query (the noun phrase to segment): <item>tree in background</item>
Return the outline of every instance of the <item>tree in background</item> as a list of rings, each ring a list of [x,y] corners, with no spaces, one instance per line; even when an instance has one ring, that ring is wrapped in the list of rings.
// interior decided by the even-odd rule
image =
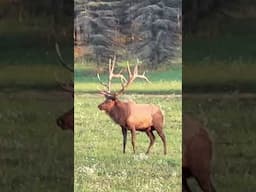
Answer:
[[[208,17],[213,14],[220,14],[225,15],[224,9],[228,8],[230,4],[236,4],[243,1],[244,0],[182,0],[183,8],[182,10],[184,31],[187,32],[191,33],[195,32],[198,28],[199,21],[200,21]]]
[[[129,27],[123,32],[131,36],[132,41],[128,45],[133,55],[140,58],[150,65],[151,68],[157,67],[158,64],[162,63],[175,56],[176,56],[177,50],[179,46],[178,39],[178,35],[181,31],[179,24],[181,5],[181,0],[157,0],[153,1],[149,0],[143,1],[132,1],[130,4],[126,2],[127,7],[125,13],[124,20],[124,24]]]
[[[178,35],[181,35],[181,27],[178,25],[181,13],[181,0],[147,0],[143,1],[133,0],[128,0],[116,1],[112,0],[98,1],[76,0],[75,5],[76,18],[75,25],[76,31],[80,31],[84,37],[84,42],[93,49],[93,52],[98,64],[101,63],[102,59],[106,59],[111,55],[116,54],[129,59],[139,58],[153,68],[162,63],[175,56],[177,51],[181,44],[179,42]]]
[[[117,48],[114,40],[118,32],[118,20],[116,16],[115,12],[117,8],[116,8],[119,2],[117,1],[97,1],[77,0],[75,6],[75,12],[76,16],[75,21],[75,25],[76,31],[79,31],[80,35],[78,39],[88,45],[93,51],[96,60],[98,65],[116,52]]]

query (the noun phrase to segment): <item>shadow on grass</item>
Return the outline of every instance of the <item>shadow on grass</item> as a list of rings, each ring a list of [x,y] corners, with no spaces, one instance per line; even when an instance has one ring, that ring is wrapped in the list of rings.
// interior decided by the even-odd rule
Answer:
[[[154,90],[142,90],[144,89],[138,90],[138,89],[136,90],[126,91],[126,94],[138,94],[155,95],[179,95],[183,92],[180,90],[175,89],[167,90],[156,91]],[[96,90],[92,90],[90,91],[76,91],[76,93],[85,94],[97,94],[100,92]]]
[[[229,92],[231,93],[235,92],[244,93],[250,92],[251,93],[256,93],[256,90],[255,83],[251,82],[252,83],[234,83],[216,84],[212,83],[204,84],[185,84],[185,86],[183,86],[183,91],[186,93],[221,93],[225,92],[225,93]]]
[[[1,92],[4,93],[10,93],[21,92],[32,91],[43,92],[54,91],[58,91],[63,92],[63,89],[59,87],[61,86],[55,85],[21,85],[17,86],[13,85],[12,86],[8,85],[4,86],[5,85],[1,85],[0,88]]]

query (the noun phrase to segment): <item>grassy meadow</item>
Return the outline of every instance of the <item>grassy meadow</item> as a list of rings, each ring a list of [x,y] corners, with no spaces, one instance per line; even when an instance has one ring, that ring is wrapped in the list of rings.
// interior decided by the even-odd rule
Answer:
[[[159,105],[165,113],[165,125],[164,129],[167,139],[167,155],[163,156],[163,146],[160,137],[155,133],[156,137],[156,141],[149,155],[145,155],[149,142],[149,140],[145,133],[137,133],[136,145],[137,149],[136,154],[133,154],[131,145],[130,132],[128,132],[126,155],[122,153],[122,137],[121,128],[113,122],[105,113],[98,110],[97,106],[104,101],[104,97],[100,96],[97,89],[101,87],[95,75],[83,69],[84,65],[76,64],[75,88],[76,92],[75,97],[75,142],[74,140],[75,150],[74,186],[76,192],[117,192],[126,191],[169,192],[181,191],[181,98],[179,94],[181,93],[181,69],[170,69],[166,72],[159,72],[159,71],[148,73],[148,77],[152,82],[152,84],[136,81],[132,84],[126,94],[122,96],[121,100],[133,100],[139,103],[150,103]],[[113,83],[114,89],[118,89],[120,85],[118,81]],[[103,74],[102,79],[107,77]]]
[[[54,46],[54,42],[45,40],[45,35],[49,29],[43,25],[36,27],[26,23],[2,19],[0,23],[1,28],[0,33],[0,38],[1,42],[0,49],[0,64],[1,68],[0,73],[0,119],[1,123],[0,128],[0,178],[0,191],[4,191],[9,192],[18,191],[22,192],[33,191],[43,192],[48,191],[68,191],[73,190],[73,138],[72,133],[62,131],[56,124],[56,118],[71,108],[73,104],[70,95],[63,93],[56,82],[55,74],[63,81],[73,79],[72,75],[64,69],[58,62]],[[63,48],[62,51],[65,55],[67,60],[72,61],[73,56],[68,48]],[[34,18],[36,23],[38,18]]]
[[[256,59],[255,55],[256,49],[253,42],[256,41],[255,33],[256,31],[255,23],[255,19],[239,18],[230,18],[213,16],[213,18],[209,18],[200,23],[198,34],[188,35],[184,34],[183,45],[183,54],[182,58],[183,64],[183,80],[184,90],[191,92],[200,92],[209,91],[220,92],[236,90],[243,92],[256,92],[255,86],[256,78],[254,71],[256,70]]]
[[[72,179],[73,173],[73,156],[70,155],[73,150],[73,140],[72,135],[68,132],[63,132],[55,123],[57,117],[71,107],[70,97],[64,95],[60,92],[44,92],[32,91],[14,92],[4,92],[0,93],[0,118],[1,122],[0,135],[0,160],[1,164],[0,173],[1,178],[0,183],[1,191],[9,192],[18,191],[22,192],[31,191],[45,192],[46,191],[69,191],[73,189]]]
[[[256,186],[255,152],[256,140],[256,133],[255,126],[256,122],[255,115],[256,110],[255,106],[256,102],[255,99],[240,99],[235,96],[232,98],[213,98],[209,97],[202,97],[186,99],[183,100],[183,113],[189,113],[196,117],[203,120],[207,127],[213,141],[214,147],[213,170],[213,181],[216,187],[216,191],[227,192],[254,191]],[[198,191],[198,186],[192,178],[189,182],[195,191]]]
[[[255,16],[250,18],[243,17],[237,18],[227,17],[213,13],[212,17],[201,21],[198,32],[184,37],[183,42],[183,93],[188,93],[192,97],[184,97],[182,101],[182,112],[191,114],[201,120],[205,123],[212,138],[214,147],[213,172],[213,180],[216,187],[216,191],[224,192],[243,191],[251,191],[255,190],[256,185],[255,181],[256,177],[255,172],[255,117],[255,87],[256,79],[255,72],[256,66],[255,47],[253,42],[256,40],[255,35],[256,27],[251,23],[255,23]],[[193,191],[200,191],[192,178],[190,181]],[[239,10],[248,10],[247,8],[240,5]],[[242,93],[249,93],[250,97],[247,96]]]
[[[174,94],[172,95],[181,94],[181,90],[182,84],[181,79],[182,77],[181,64],[175,64],[177,65],[165,66],[163,68],[156,71],[151,71],[145,70],[138,68],[141,72],[145,71],[147,76],[152,83],[148,83],[143,80],[137,79],[129,88],[126,93],[139,94],[154,94],[167,95]],[[98,89],[101,89],[102,87],[97,77],[95,68],[95,64],[91,64],[77,63],[75,66],[76,70],[75,81],[75,88],[76,92],[83,93],[98,93]],[[113,90],[120,89],[121,85],[119,80],[113,79]],[[104,69],[104,70],[100,76],[102,80],[106,82],[108,77],[106,73],[108,69]],[[127,66],[119,66],[119,68],[124,68]],[[118,68],[115,70],[118,71]]]

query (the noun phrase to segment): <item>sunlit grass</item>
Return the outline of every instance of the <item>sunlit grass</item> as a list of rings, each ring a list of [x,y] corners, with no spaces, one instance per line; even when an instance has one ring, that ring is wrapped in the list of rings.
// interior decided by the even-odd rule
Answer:
[[[127,90],[127,93],[139,93],[158,94],[180,94],[181,92],[181,82],[175,81],[171,82],[155,82],[151,84],[145,83],[136,83],[131,86],[132,87]],[[91,83],[76,83],[75,86],[75,90],[78,92],[94,93],[100,91],[97,89],[102,89],[102,87],[99,83],[93,82]],[[117,83],[116,83],[112,85],[112,89],[113,91],[116,90],[121,89],[121,85]]]
[[[135,156],[132,152],[132,148],[130,142],[130,135],[128,135],[127,151],[125,155],[122,152],[122,136],[120,127],[113,123],[107,115],[98,110],[97,105],[102,102],[104,98],[96,95],[84,94],[77,93],[75,99],[75,125],[76,129],[75,134],[75,191],[78,192],[84,191],[88,192],[101,191],[128,191],[135,192],[139,191],[144,192],[148,191],[157,192],[181,191],[181,98],[164,98],[130,95],[125,97],[134,100],[139,103],[152,103],[160,106],[165,113],[165,125],[164,130],[167,137],[167,146],[168,152],[167,156],[163,156],[163,146],[160,138],[156,134],[156,142],[152,149],[151,155],[147,156],[145,154],[149,141],[145,133],[138,133],[136,142],[137,150]]]
[[[172,68],[162,71],[147,71],[146,75],[152,83],[148,83],[139,79],[132,84],[127,91],[127,93],[137,93],[160,94],[181,94],[181,89],[182,85],[181,80],[182,70],[181,72],[181,67]],[[96,75],[95,66],[82,64],[76,64],[75,66],[76,70],[75,75],[75,90],[78,92],[91,93],[95,93],[99,91],[97,90],[102,88],[102,87],[98,80]],[[121,88],[121,85],[119,80],[114,79],[112,82],[112,91],[117,90]],[[105,70],[105,73],[101,75],[101,79],[106,82],[107,80],[107,75]]]
[[[15,92],[7,94],[0,93],[0,117],[1,123],[0,134],[1,156],[0,181],[1,191],[9,192],[18,191],[22,192],[33,191],[43,192],[48,191],[60,191],[73,190],[73,140],[72,133],[68,132],[63,132],[56,124],[56,118],[61,114],[68,110],[72,105],[69,97],[62,97],[62,94],[55,94],[39,92]]]
[[[188,65],[184,66],[183,71],[183,85],[188,88],[191,88],[191,90],[195,90],[195,88],[203,90],[208,89],[212,89],[212,91],[217,90],[221,90],[223,91],[228,89],[233,90],[237,89],[243,91],[256,91],[255,86],[256,78],[255,74],[256,66],[253,62],[251,63],[245,63],[233,61],[232,63],[224,62],[216,62],[210,61],[204,64],[198,65]]]

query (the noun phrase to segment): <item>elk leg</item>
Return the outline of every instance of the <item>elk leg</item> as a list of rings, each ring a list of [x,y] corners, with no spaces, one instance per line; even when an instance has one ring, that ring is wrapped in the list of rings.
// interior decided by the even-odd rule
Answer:
[[[211,188],[211,192],[216,192],[216,190],[213,184],[212,185],[212,181],[210,181],[211,183],[210,182]]]
[[[149,154],[150,150],[150,149],[153,145],[155,141],[155,137],[152,131],[151,130],[147,130],[146,133],[150,140],[150,143],[148,148],[146,154]]]
[[[156,129],[157,132],[161,139],[163,143],[164,149],[164,154],[165,156],[167,152],[166,147],[166,138],[164,133],[162,129]]]
[[[135,128],[132,128],[131,131],[131,139],[133,150],[134,154],[135,152],[135,144],[136,136],[136,132]]]
[[[216,192],[216,191],[212,183],[210,178],[209,177],[211,176],[208,176],[204,175],[200,177],[196,177],[196,179],[199,185],[203,192]]]
[[[206,157],[201,154],[201,160],[200,158],[194,159],[190,159],[191,166],[191,172],[194,177],[198,183],[203,192],[211,192],[211,182],[209,166],[209,160],[205,158],[202,157]],[[199,161],[200,160],[202,161]]]
[[[211,189],[211,184],[210,179],[208,174],[198,174],[200,175],[196,176],[195,177],[199,185],[203,192],[212,192]]]
[[[191,192],[191,191],[188,185],[187,180],[187,176],[186,178],[183,174],[182,177],[182,192]]]
[[[191,142],[189,147],[190,151],[193,151],[193,154],[190,154],[190,169],[193,176],[194,176],[203,192],[211,192],[211,181],[210,172],[211,150],[211,146],[208,140],[205,139],[204,135],[197,135],[196,139]]]
[[[123,153],[125,153],[126,146],[127,138],[127,131],[126,127],[122,127],[123,141]]]

